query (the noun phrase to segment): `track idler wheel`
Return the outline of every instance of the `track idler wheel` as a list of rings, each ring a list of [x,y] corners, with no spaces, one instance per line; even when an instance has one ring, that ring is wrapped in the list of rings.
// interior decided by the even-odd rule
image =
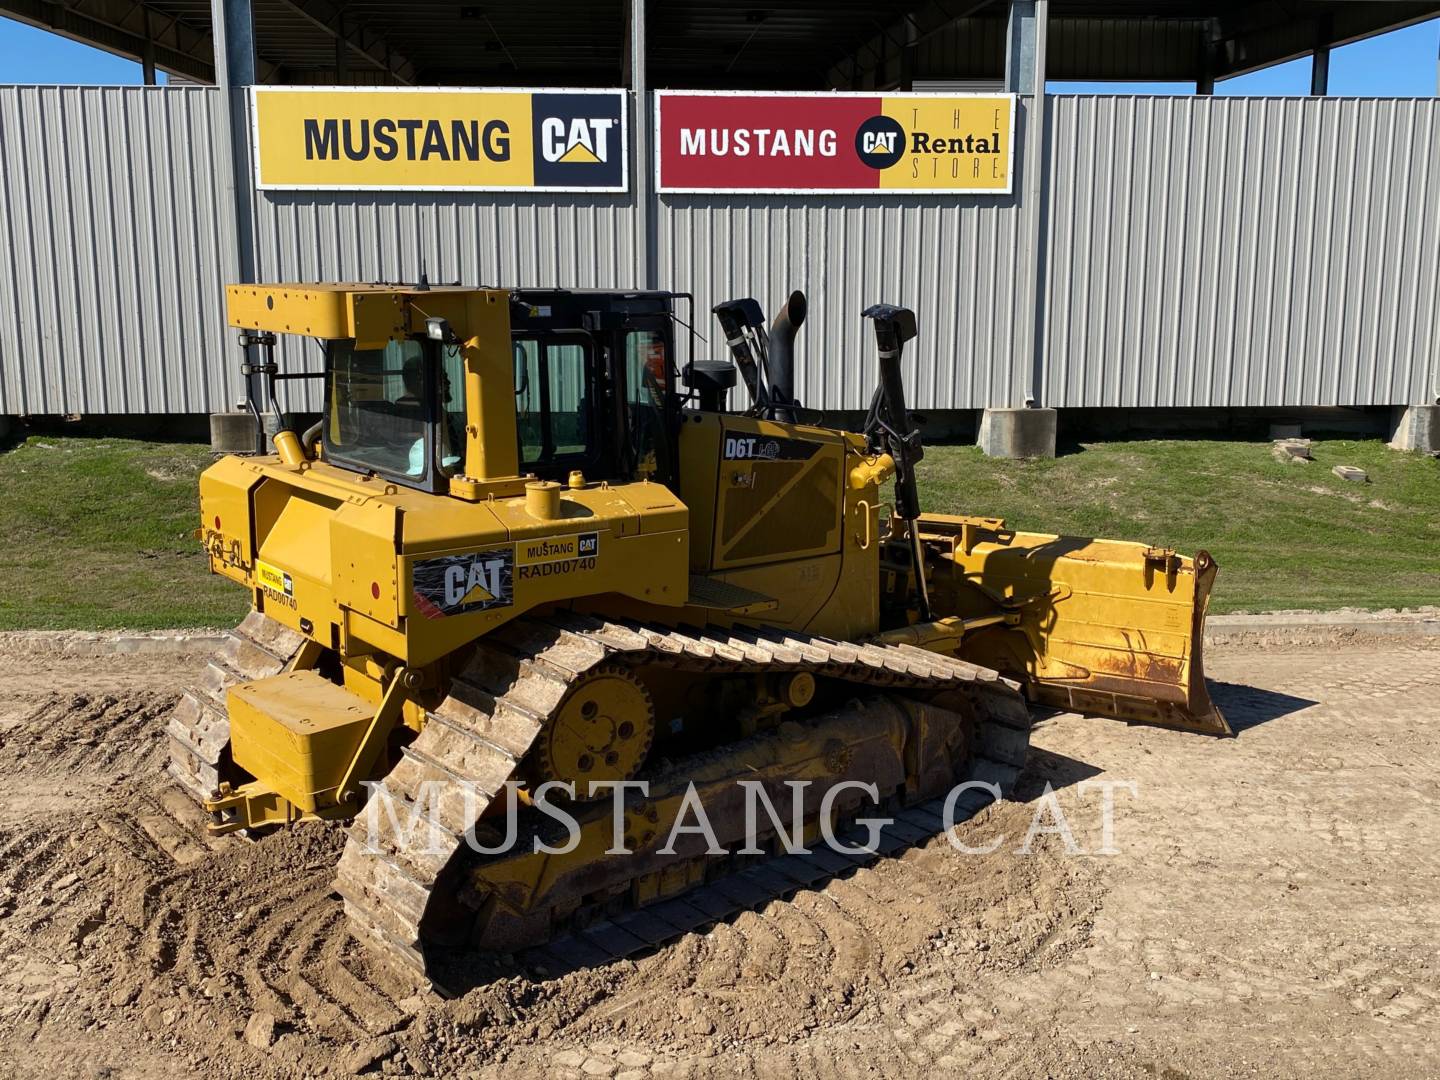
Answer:
[[[537,739],[532,754],[531,783],[536,786],[551,780],[574,783],[577,801],[589,800],[591,782],[630,780],[640,770],[652,746],[655,733],[655,709],[649,692],[630,670],[620,665],[604,665],[589,672],[571,689]],[[604,795],[608,789],[596,792],[594,798]]]

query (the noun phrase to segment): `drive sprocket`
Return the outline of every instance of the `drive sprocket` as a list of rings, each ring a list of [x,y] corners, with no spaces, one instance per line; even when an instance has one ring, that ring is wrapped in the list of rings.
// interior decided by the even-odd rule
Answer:
[[[604,664],[585,673],[571,689],[539,735],[532,750],[531,779],[534,786],[553,780],[574,784],[578,802],[603,795],[609,789],[591,790],[591,783],[631,779],[639,771],[649,753],[655,734],[655,709],[649,692],[632,670],[617,664]]]

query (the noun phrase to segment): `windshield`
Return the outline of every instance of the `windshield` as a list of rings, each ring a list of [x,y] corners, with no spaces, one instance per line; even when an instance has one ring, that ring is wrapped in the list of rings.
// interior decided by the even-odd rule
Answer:
[[[351,341],[332,341],[327,390],[328,413],[324,430],[327,456],[368,470],[399,477],[422,479],[429,475],[429,366],[425,362],[428,342],[392,341],[380,349],[356,349]]]

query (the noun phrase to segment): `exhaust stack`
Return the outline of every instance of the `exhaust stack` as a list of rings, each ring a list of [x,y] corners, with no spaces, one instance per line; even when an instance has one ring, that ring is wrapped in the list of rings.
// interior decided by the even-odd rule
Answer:
[[[803,291],[796,290],[791,294],[774,319],[769,331],[767,352],[772,404],[771,419],[792,423],[796,421],[795,411],[799,406],[795,393],[794,340],[807,315],[807,302]]]

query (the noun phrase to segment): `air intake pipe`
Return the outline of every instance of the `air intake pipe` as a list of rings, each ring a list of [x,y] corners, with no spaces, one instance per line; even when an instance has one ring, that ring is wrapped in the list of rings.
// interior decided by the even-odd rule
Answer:
[[[796,289],[789,297],[772,322],[768,335],[767,358],[772,403],[771,418],[783,422],[795,422],[799,403],[795,397],[795,377],[794,344],[795,338],[807,315],[807,302],[804,293]]]

